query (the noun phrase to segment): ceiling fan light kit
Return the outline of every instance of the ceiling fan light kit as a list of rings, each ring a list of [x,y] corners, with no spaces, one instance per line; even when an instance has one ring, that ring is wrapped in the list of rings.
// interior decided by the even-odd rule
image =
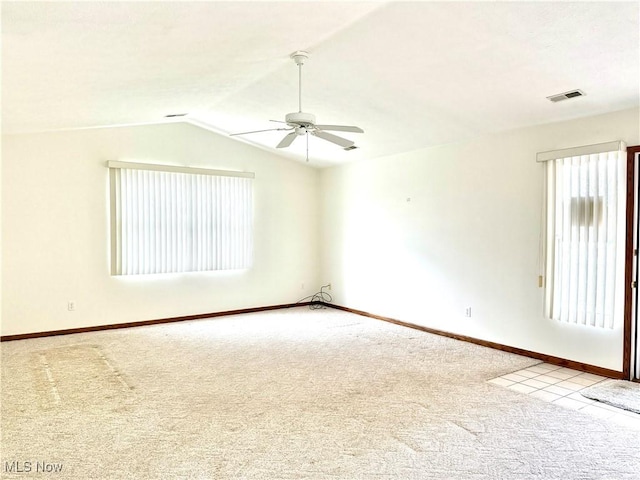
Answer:
[[[326,131],[340,131],[356,133],[365,133],[362,129],[356,126],[334,125],[317,125],[315,115],[308,113],[302,111],[302,67],[309,56],[308,52],[302,51],[296,51],[290,55],[298,67],[299,71],[299,110],[285,115],[285,123],[287,127],[276,128],[231,134],[231,136],[249,134],[270,131],[279,131],[283,130],[290,131],[278,144],[275,148],[285,148],[291,145],[295,138],[299,136],[305,135],[307,140],[307,151],[306,160],[309,161],[308,150],[308,134],[312,135],[340,146],[345,150],[351,150],[356,148],[353,141],[341,137]]]

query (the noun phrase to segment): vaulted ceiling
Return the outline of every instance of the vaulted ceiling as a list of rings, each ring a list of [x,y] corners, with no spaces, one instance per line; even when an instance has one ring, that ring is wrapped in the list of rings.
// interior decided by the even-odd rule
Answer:
[[[640,75],[639,2],[368,2],[312,1],[288,2],[2,2],[2,129],[6,134],[104,126],[169,122],[165,115],[187,113],[181,119],[223,134],[279,127],[269,120],[283,120],[286,113],[298,110],[298,69],[288,55],[299,49],[311,53],[303,69],[302,110],[316,115],[318,123],[361,126],[365,134],[339,133],[355,141],[359,149],[348,151],[314,137],[309,141],[311,164],[320,166],[399,153],[509,129],[593,115],[639,106]],[[305,141],[299,138],[287,149],[274,149],[286,132],[272,131],[231,138],[304,162]],[[587,96],[553,104],[545,97],[578,88]]]

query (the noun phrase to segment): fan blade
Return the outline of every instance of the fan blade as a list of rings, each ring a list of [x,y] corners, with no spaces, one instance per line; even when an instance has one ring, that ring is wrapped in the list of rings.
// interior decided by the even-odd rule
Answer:
[[[346,148],[352,146],[355,142],[343,138],[320,130],[311,131],[312,135],[316,136],[333,143]]]
[[[276,147],[277,148],[284,148],[290,146],[297,136],[297,134],[295,131],[286,135]]]
[[[285,123],[286,125],[286,122],[285,121],[275,120],[272,119],[268,121],[272,122],[281,123]]]
[[[316,128],[322,130],[337,131],[341,131],[357,133],[365,133],[361,128],[354,126],[329,125],[316,125]]]
[[[271,131],[288,130],[292,130],[289,128],[271,128],[273,129],[268,129],[253,131],[234,133],[230,134],[230,136],[244,135],[248,134],[264,132]]]

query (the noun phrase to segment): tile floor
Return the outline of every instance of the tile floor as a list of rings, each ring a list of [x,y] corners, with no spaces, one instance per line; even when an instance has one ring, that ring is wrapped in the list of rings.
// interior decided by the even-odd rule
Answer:
[[[583,397],[579,392],[585,388],[606,380],[607,378],[545,363],[541,363],[521,370],[489,380],[490,383],[539,398],[546,401],[583,412],[618,423],[627,425],[640,430],[640,415]]]

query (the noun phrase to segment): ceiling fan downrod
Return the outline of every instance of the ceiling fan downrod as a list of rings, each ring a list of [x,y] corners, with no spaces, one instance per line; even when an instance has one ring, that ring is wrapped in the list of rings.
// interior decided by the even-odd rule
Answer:
[[[299,113],[302,113],[301,98],[302,100],[302,67],[305,61],[309,56],[308,52],[304,51],[297,51],[290,55],[290,56],[295,62],[298,66],[299,74]]]

